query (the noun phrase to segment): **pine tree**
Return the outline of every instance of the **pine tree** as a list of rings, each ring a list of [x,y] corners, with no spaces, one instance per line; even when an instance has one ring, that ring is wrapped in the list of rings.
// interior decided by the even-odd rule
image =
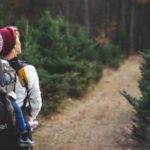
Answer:
[[[142,63],[140,68],[141,72],[141,79],[137,82],[139,83],[139,87],[141,94],[142,95],[138,98],[136,98],[132,96],[125,91],[121,92],[121,93],[134,108],[136,110],[133,119],[133,131],[132,129],[133,137],[137,138],[136,139],[136,140],[146,142],[150,142],[150,51],[147,50],[143,52],[141,54],[142,58],[143,56],[144,61],[143,65]]]

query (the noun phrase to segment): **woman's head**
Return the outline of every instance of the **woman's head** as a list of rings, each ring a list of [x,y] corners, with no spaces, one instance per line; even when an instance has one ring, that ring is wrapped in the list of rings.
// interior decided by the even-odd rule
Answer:
[[[16,27],[11,26],[9,27],[5,27],[1,29],[0,30],[0,54],[4,59],[9,60],[15,57],[19,54],[21,53],[21,44],[19,38],[19,33]]]

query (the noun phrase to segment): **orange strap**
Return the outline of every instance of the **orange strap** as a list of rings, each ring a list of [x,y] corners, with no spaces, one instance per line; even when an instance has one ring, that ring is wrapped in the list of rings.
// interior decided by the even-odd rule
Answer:
[[[19,68],[18,74],[19,80],[22,86],[25,87],[27,85],[25,85],[27,81],[26,73],[25,72],[24,68],[23,66],[20,70]]]

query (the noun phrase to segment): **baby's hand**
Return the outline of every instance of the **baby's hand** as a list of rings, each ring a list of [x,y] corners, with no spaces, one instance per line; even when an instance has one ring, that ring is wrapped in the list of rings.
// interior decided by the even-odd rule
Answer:
[[[39,124],[38,121],[33,121],[32,116],[29,120],[29,122],[28,122],[30,126],[31,130],[32,131],[37,128]]]

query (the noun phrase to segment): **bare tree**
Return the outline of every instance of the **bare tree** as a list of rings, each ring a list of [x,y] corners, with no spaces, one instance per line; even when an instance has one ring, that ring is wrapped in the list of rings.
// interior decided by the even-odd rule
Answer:
[[[122,0],[121,3],[121,25],[124,30],[126,26],[126,0]]]
[[[70,0],[65,0],[65,17],[68,22],[69,19],[70,7]]]
[[[87,32],[90,33],[90,26],[89,13],[89,0],[84,0],[84,15],[85,13],[84,19],[85,27]]]
[[[134,34],[135,20],[135,0],[131,0],[131,7],[130,22],[130,27],[129,42],[129,53],[132,54],[134,53]]]

